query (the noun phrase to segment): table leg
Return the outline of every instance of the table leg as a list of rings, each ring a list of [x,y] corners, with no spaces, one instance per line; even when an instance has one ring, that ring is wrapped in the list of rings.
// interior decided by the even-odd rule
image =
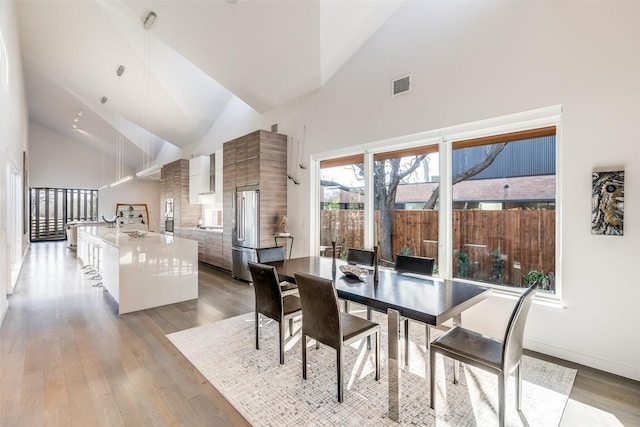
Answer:
[[[459,369],[460,363],[458,360],[454,359],[453,363],[454,367],[454,384],[458,384],[459,382]],[[456,326],[461,326],[461,314],[458,314],[453,317],[453,325]]]
[[[400,423],[399,403],[401,382],[399,329],[400,325],[400,315],[397,310],[389,309],[388,313],[388,380],[389,418]]]

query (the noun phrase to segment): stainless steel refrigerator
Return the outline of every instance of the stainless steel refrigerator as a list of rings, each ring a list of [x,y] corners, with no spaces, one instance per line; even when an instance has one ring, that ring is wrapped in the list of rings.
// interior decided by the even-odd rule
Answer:
[[[247,281],[251,281],[251,276],[248,267],[248,261],[257,262],[256,250],[259,246],[260,241],[259,230],[259,190],[255,187],[238,188],[234,194],[233,203],[232,244],[232,276]]]

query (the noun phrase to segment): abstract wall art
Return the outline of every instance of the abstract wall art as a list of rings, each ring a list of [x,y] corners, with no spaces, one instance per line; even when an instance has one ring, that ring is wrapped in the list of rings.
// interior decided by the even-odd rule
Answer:
[[[592,234],[599,235],[612,235],[623,236],[624,214],[624,170],[620,171],[593,171],[592,176]]]

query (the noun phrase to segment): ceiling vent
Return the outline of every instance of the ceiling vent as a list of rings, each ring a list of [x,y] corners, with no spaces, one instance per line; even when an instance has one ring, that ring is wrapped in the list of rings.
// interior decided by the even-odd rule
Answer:
[[[396,79],[392,81],[392,96],[399,95],[403,93],[409,92],[411,88],[411,74],[403,77]]]

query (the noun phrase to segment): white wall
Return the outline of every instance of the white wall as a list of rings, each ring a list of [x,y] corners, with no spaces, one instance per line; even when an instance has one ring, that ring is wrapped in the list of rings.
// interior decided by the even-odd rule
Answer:
[[[214,153],[217,149],[222,148],[224,143],[231,140],[259,129],[270,130],[270,125],[267,127],[260,127],[260,123],[261,118],[260,114],[236,96],[233,96],[228,103],[214,124],[202,140],[183,148],[181,158],[189,158],[201,155],[208,155]]]
[[[149,212],[149,231],[160,232],[160,181],[134,179],[115,186],[100,190],[98,194],[98,208],[99,212],[98,217],[100,221],[103,214],[106,219],[111,219],[115,214],[116,204],[146,204]]]
[[[561,218],[558,244],[562,269],[561,281],[564,308],[534,306],[527,325],[526,347],[640,380],[640,309],[640,285],[635,265],[640,232],[638,228],[640,188],[633,184],[639,180],[640,156],[636,125],[640,112],[640,58],[638,53],[640,2],[407,2],[365,46],[320,90],[300,101],[263,115],[263,125],[279,122],[281,132],[300,140],[306,124],[307,155],[376,141],[555,105],[564,105],[559,160]],[[591,170],[603,167],[626,169],[625,234],[622,238],[590,235]],[[308,171],[298,170],[301,186],[288,185],[290,229],[296,237],[296,256],[312,252],[307,207],[312,210]],[[514,301],[495,296],[465,314],[465,323],[495,335],[502,328]],[[391,79],[410,73],[413,77],[412,92],[392,98],[390,94]]]
[[[29,137],[30,158],[29,163],[30,185],[36,187],[68,188],[79,189],[97,189],[115,180],[116,172],[116,163],[114,159],[86,145],[69,139],[35,123],[31,123]],[[159,232],[160,210],[160,187],[158,181],[135,179],[119,185],[102,190],[98,194],[99,211],[98,220],[103,214],[108,220],[114,216],[116,203],[147,203],[149,211],[150,230]],[[125,165],[124,176],[134,174],[134,170]]]
[[[29,142],[30,156],[29,160],[30,186],[38,187],[96,189],[115,180],[117,167],[114,158],[107,156],[85,144],[75,141],[32,122],[29,128]],[[124,176],[135,173],[130,167],[125,166]]]
[[[1,1],[0,6],[0,166],[0,237],[0,324],[8,307],[8,301],[6,295],[10,278],[10,270],[6,265],[8,245],[16,242],[9,242],[7,237],[10,233],[9,227],[14,226],[8,223],[7,212],[7,177],[6,172],[8,164],[12,164],[23,177],[23,153],[26,149],[28,119],[22,74],[22,68],[16,24],[15,3],[10,1]],[[21,254],[26,242],[24,235],[19,249]]]

